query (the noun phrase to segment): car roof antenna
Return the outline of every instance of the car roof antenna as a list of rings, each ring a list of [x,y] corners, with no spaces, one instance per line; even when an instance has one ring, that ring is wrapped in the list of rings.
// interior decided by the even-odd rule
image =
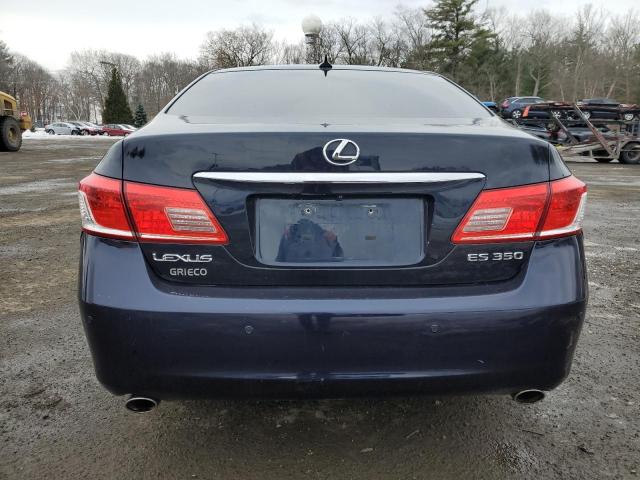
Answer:
[[[323,63],[320,64],[319,67],[324,73],[325,77],[327,76],[328,71],[329,71],[333,68],[331,64],[328,62],[328,58],[327,55],[325,55]]]

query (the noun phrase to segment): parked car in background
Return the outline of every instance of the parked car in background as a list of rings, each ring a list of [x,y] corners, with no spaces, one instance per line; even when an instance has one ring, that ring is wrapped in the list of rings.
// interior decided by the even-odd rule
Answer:
[[[136,128],[131,127],[121,124],[104,124],[101,128],[107,135],[112,136],[126,136],[134,132]]]
[[[568,132],[579,142],[596,141],[593,133],[590,129],[586,127],[576,126],[572,126],[567,128]],[[560,144],[568,141],[568,136],[563,130],[558,131],[556,136]],[[597,130],[606,138],[616,138],[610,136],[611,131],[605,127],[597,127]]]
[[[84,121],[80,123],[82,123],[86,125],[91,129],[93,129],[95,130],[97,135],[103,135],[104,133],[104,131],[101,126],[91,122]]]
[[[482,104],[486,107],[493,112],[497,114],[499,113],[499,109],[497,103],[492,101],[483,101]]]
[[[100,135],[105,132],[98,126],[89,122],[77,121],[70,122],[71,123],[77,126],[81,129],[81,135]]]
[[[80,135],[82,131],[81,127],[73,123],[69,122],[59,122],[45,125],[45,132],[49,134],[64,135]]]
[[[526,106],[520,118],[522,121],[530,119],[549,119],[551,115],[561,120],[568,120],[573,125],[584,123],[575,108],[577,106],[587,120],[602,122],[616,122],[621,121],[627,123],[634,122],[640,115],[640,106],[629,104],[621,104],[615,100],[603,98],[597,98],[595,99],[587,99],[577,102],[558,101],[540,102]]]
[[[114,394],[131,394],[126,405],[135,412],[149,411],[162,399],[227,396],[287,397],[472,392],[512,393],[518,402],[535,403],[567,377],[585,314],[588,291],[581,224],[587,186],[573,176],[552,145],[505,124],[465,91],[438,75],[411,70],[337,65],[323,71],[312,65],[222,69],[203,75],[136,134],[114,144],[92,174],[80,182],[79,195],[82,224],[79,296],[81,315],[99,379]]]
[[[519,128],[529,134],[547,141],[552,141],[552,133],[546,128],[542,126],[538,125],[531,125],[523,124],[518,126]]]
[[[516,120],[521,118],[526,107],[526,106],[538,103],[545,103],[545,100],[540,97],[529,96],[531,97],[508,97],[500,104],[500,114],[505,118],[510,118]],[[548,115],[545,111],[540,113],[545,116],[539,118],[548,118]]]
[[[607,98],[593,98],[589,99],[584,99],[577,104],[582,111],[586,118],[613,120],[632,121],[636,114],[632,111],[620,111],[620,108],[629,107],[633,107],[630,105],[625,105],[613,99]]]

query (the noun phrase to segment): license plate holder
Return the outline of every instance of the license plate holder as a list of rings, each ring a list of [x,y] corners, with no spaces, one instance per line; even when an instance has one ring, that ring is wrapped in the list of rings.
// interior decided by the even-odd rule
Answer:
[[[256,258],[263,264],[278,266],[370,267],[388,267],[417,264],[424,258],[425,232],[425,201],[421,198],[404,198],[357,198],[308,200],[304,199],[258,198],[256,202]]]

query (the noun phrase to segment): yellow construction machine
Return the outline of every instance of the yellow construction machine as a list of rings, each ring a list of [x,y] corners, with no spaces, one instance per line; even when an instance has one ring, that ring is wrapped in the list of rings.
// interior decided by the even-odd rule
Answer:
[[[18,110],[16,98],[4,92],[0,91],[0,151],[18,151],[22,144],[22,132],[31,129],[32,125],[31,117],[26,112]]]

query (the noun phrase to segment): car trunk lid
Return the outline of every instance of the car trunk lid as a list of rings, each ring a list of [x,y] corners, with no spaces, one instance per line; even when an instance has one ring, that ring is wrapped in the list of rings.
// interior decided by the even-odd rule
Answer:
[[[447,285],[499,280],[513,277],[524,267],[531,241],[512,246],[522,252],[519,262],[502,262],[498,265],[470,265],[467,254],[479,252],[477,246],[454,246],[450,240],[452,233],[482,189],[548,181],[548,147],[537,140],[498,131],[496,136],[476,135],[471,128],[460,127],[447,134],[437,127],[414,133],[345,131],[269,132],[214,132],[163,136],[135,135],[125,142],[124,179],[197,190],[227,233],[230,242],[223,246],[142,243],[142,248],[154,271],[166,280],[213,285]],[[340,166],[327,162],[322,147],[337,139],[347,138],[360,147],[360,157],[350,165]],[[482,252],[509,250],[510,245],[482,246]],[[175,254],[200,262],[161,261]],[[190,275],[192,268],[200,268],[200,274]]]

